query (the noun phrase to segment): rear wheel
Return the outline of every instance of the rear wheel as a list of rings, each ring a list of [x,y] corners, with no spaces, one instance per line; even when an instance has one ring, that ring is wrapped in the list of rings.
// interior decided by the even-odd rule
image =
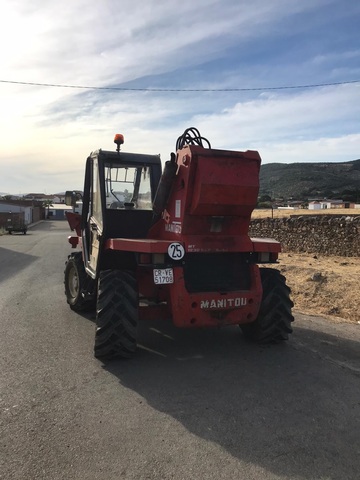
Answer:
[[[244,336],[250,340],[261,344],[274,343],[279,343],[288,339],[288,336],[292,331],[291,323],[295,320],[291,312],[293,304],[290,298],[290,289],[286,284],[286,279],[278,270],[267,268],[260,268],[261,279],[263,290],[262,300],[259,313],[257,319],[253,322],[249,324],[240,325]]]
[[[100,273],[98,287],[96,330],[94,353],[97,358],[110,359],[114,357],[123,357],[127,358],[132,356],[136,349],[139,298],[136,278],[133,272],[129,271],[105,270]]]
[[[65,293],[67,300],[67,302],[74,311],[89,311],[94,309],[96,304],[95,300],[95,296],[93,292],[94,282],[86,273],[83,262],[81,252],[77,252],[69,255],[64,274]]]

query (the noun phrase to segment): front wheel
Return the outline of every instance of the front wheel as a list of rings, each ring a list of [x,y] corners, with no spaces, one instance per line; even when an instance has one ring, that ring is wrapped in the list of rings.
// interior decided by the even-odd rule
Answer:
[[[258,317],[254,322],[240,326],[245,337],[250,340],[261,344],[278,343],[288,340],[288,336],[292,331],[291,323],[295,320],[291,312],[293,304],[290,298],[290,289],[286,284],[286,279],[278,270],[269,268],[260,268],[260,272],[263,291],[262,299]]]
[[[92,311],[95,307],[95,296],[93,292],[94,282],[86,273],[83,262],[81,252],[75,252],[69,256],[66,265],[64,275],[65,293],[69,307],[75,311]]]
[[[96,329],[94,353],[96,358],[110,359],[116,357],[123,357],[127,358],[132,356],[136,349],[139,300],[137,282],[135,275],[132,271],[105,270],[100,273],[98,287]]]

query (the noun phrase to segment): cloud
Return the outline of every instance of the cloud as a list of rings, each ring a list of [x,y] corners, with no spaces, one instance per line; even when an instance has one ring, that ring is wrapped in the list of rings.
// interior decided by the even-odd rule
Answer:
[[[53,182],[52,174],[57,173],[57,181],[66,183],[60,190],[66,189],[69,184],[81,187],[85,159],[89,152],[98,148],[114,150],[113,135],[118,132],[125,135],[124,150],[142,153],[161,154],[163,160],[168,159],[169,152],[174,150],[177,137],[188,127],[195,126],[211,143],[214,148],[241,150],[252,149],[259,150],[264,162],[345,161],[359,158],[360,138],[357,121],[360,115],[360,104],[353,99],[358,98],[359,86],[350,85],[287,93],[266,92],[251,101],[241,100],[232,93],[228,99],[229,107],[223,108],[223,94],[179,94],[175,95],[143,93],[99,94],[90,92],[55,103],[50,113],[36,118],[41,120],[36,139],[31,139],[32,130],[22,132],[17,138],[17,155],[12,161],[20,171],[29,170],[25,183],[46,185],[46,177]],[[28,120],[30,125],[33,120],[31,115]],[[26,179],[20,178],[22,185]]]
[[[107,1],[90,4],[83,0],[68,2],[60,8],[57,2],[43,2],[11,1],[3,12],[3,26],[0,39],[6,43],[3,61],[4,71],[24,77],[29,81],[39,81],[53,83],[91,84],[100,85],[127,81],[137,76],[169,71],[181,65],[196,65],[218,57],[230,46],[236,44],[239,49],[251,39],[263,38],[284,20],[290,16],[314,10],[313,2],[307,1],[290,3],[283,0],[242,2],[232,0],[195,2],[187,0],[181,2],[150,0],[142,4],[131,1]],[[316,8],[329,2],[318,0]]]
[[[218,114],[196,117],[196,120],[205,127],[209,126],[220,125],[227,133],[223,142],[236,146],[232,132],[237,131],[243,140],[252,144],[257,141],[274,143],[292,139],[300,139],[311,140],[318,136],[325,137],[340,136],[345,133],[358,133],[359,129],[357,120],[360,116],[360,103],[355,102],[360,93],[360,88],[358,84],[328,87],[320,89],[311,89],[290,94],[272,93],[262,94],[255,100],[236,103],[234,107],[225,110]]]
[[[3,79],[33,82],[91,86],[112,86],[140,88],[206,88],[259,87],[356,80],[360,76],[357,17],[359,6],[351,0],[345,0],[340,4],[333,0],[304,0],[300,2],[254,0],[250,2],[239,0],[182,0],[150,0],[143,2],[106,0],[96,3],[79,0],[59,6],[58,2],[37,0],[8,0],[1,6],[2,24],[0,39]],[[326,160],[343,161],[359,157],[359,88],[356,84],[312,90],[230,92],[122,92],[0,84],[2,150],[0,154],[0,191],[10,190],[4,185],[29,185],[29,190],[65,190],[67,186],[81,188],[84,160],[90,151],[97,148],[113,149],[113,133],[125,133],[125,150],[143,153],[161,153],[164,160],[174,148],[176,139],[187,127],[196,125],[215,147],[235,149],[259,149],[265,161],[299,161],[305,151],[308,161]]]
[[[359,159],[360,134],[354,134],[330,138],[319,138],[315,140],[297,141],[265,145],[260,149],[263,163],[278,163],[321,162],[341,162],[351,160]]]

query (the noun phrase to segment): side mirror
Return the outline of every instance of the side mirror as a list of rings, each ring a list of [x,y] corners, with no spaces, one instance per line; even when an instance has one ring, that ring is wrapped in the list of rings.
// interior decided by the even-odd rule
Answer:
[[[65,203],[68,207],[69,206],[75,207],[77,201],[82,200],[82,193],[79,191],[66,191],[65,194]]]
[[[74,191],[66,191],[65,194],[65,204],[68,206],[75,206],[76,204],[76,195]]]

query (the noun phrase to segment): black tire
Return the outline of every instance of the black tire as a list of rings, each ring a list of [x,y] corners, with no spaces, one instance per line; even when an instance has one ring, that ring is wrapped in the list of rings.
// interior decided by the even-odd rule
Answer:
[[[288,337],[292,330],[291,324],[294,320],[291,310],[294,305],[290,298],[290,289],[286,284],[286,279],[278,270],[269,268],[260,268],[261,279],[263,290],[262,300],[259,313],[257,318],[253,323],[241,325],[240,326],[245,337],[250,340],[261,344],[278,343],[288,340]]]
[[[67,299],[67,302],[72,310],[77,311],[90,311],[95,309],[96,304],[95,295],[93,292],[95,282],[86,273],[83,262],[81,252],[76,252],[68,256],[64,273],[65,294]]]
[[[136,350],[139,298],[136,276],[130,271],[106,270],[101,272],[99,277],[98,288],[96,328],[94,352],[95,357],[108,360],[117,357],[123,357],[128,358],[132,356]]]

